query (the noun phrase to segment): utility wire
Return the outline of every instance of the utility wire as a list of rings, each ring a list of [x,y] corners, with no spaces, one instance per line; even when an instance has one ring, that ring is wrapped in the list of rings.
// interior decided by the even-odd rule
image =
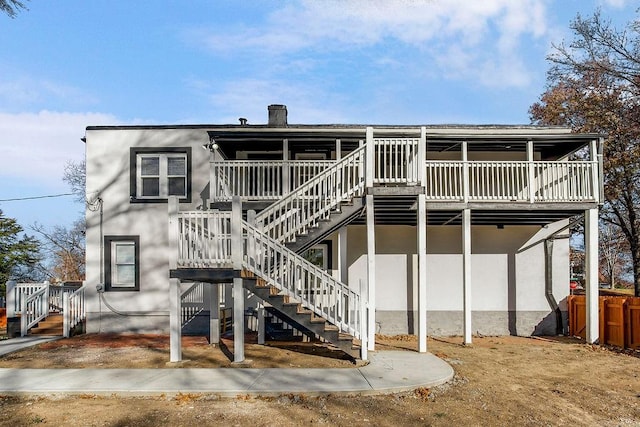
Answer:
[[[18,198],[4,199],[0,199],[0,203],[1,202],[22,201],[49,198],[54,198],[74,195],[74,193],[61,193],[63,194],[45,195],[41,196],[37,196]]]

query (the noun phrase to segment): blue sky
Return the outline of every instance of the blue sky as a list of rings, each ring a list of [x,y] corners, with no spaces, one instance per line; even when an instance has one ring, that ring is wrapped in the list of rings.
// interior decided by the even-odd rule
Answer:
[[[79,217],[84,207],[69,197],[14,201],[6,199],[60,194],[70,191],[62,179],[65,162],[82,160],[85,148],[81,141],[86,125],[141,124],[237,123],[238,117],[247,117],[250,123],[265,123],[267,104],[287,104],[291,123],[442,124],[528,124],[528,109],[544,90],[550,44],[572,39],[568,27],[577,12],[589,17],[597,8],[619,25],[635,18],[637,5],[625,0],[473,0],[235,1],[65,0],[55,1],[31,0],[15,19],[0,14],[0,208],[26,228],[36,222],[46,225],[67,225]]]

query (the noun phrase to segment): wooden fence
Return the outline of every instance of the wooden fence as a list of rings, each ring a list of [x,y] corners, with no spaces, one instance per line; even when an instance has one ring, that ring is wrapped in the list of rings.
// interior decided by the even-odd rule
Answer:
[[[599,301],[599,331],[600,343],[625,348],[640,349],[640,297],[600,296]],[[584,295],[572,295],[568,297],[569,317],[569,335],[584,338],[586,329],[586,300]]]

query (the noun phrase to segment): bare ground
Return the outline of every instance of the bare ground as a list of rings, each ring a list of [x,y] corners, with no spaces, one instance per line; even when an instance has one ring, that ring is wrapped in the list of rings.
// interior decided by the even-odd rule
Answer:
[[[640,425],[640,352],[622,351],[584,344],[577,340],[563,338],[475,337],[473,346],[462,346],[460,338],[429,339],[429,350],[450,363],[456,371],[454,381],[436,388],[383,396],[326,396],[284,395],[274,398],[250,398],[242,395],[234,399],[223,399],[214,395],[188,394],[150,398],[101,397],[90,395],[67,397],[20,397],[0,396],[0,424],[13,426],[43,424],[58,425],[130,426],[174,425],[279,425],[324,424],[347,426],[368,424],[373,425],[608,425],[615,426]],[[0,367],[78,367],[83,365],[113,367],[113,360],[118,360],[118,367],[165,367],[168,359],[168,338],[159,336],[131,337],[113,336],[99,347],[96,337],[84,336],[61,341],[0,358]],[[317,355],[332,355],[313,343],[296,347],[265,347],[249,344],[245,352],[254,367],[283,366],[323,366],[351,368],[352,362]],[[191,367],[208,366],[230,366],[228,351],[208,346],[206,342],[193,339],[184,343],[184,357],[191,359]],[[416,349],[415,337],[380,337],[376,338],[378,349]],[[222,347],[234,348],[228,340]]]

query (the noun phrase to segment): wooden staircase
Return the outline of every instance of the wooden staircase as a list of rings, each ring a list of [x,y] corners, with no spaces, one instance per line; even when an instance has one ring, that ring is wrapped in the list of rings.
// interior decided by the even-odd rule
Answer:
[[[29,332],[30,335],[54,336],[63,336],[63,315],[60,313],[50,313],[44,320],[40,321],[36,327],[30,329]]]
[[[338,328],[328,322],[323,318],[318,316],[310,310],[306,309],[299,303],[286,296],[278,293],[278,289],[272,286],[265,284],[263,280],[255,277],[243,277],[243,283],[244,287],[278,311],[278,315],[284,318],[286,322],[300,330],[306,334],[318,337],[332,344],[354,359],[359,358],[360,352],[360,348],[351,335],[340,333]]]

